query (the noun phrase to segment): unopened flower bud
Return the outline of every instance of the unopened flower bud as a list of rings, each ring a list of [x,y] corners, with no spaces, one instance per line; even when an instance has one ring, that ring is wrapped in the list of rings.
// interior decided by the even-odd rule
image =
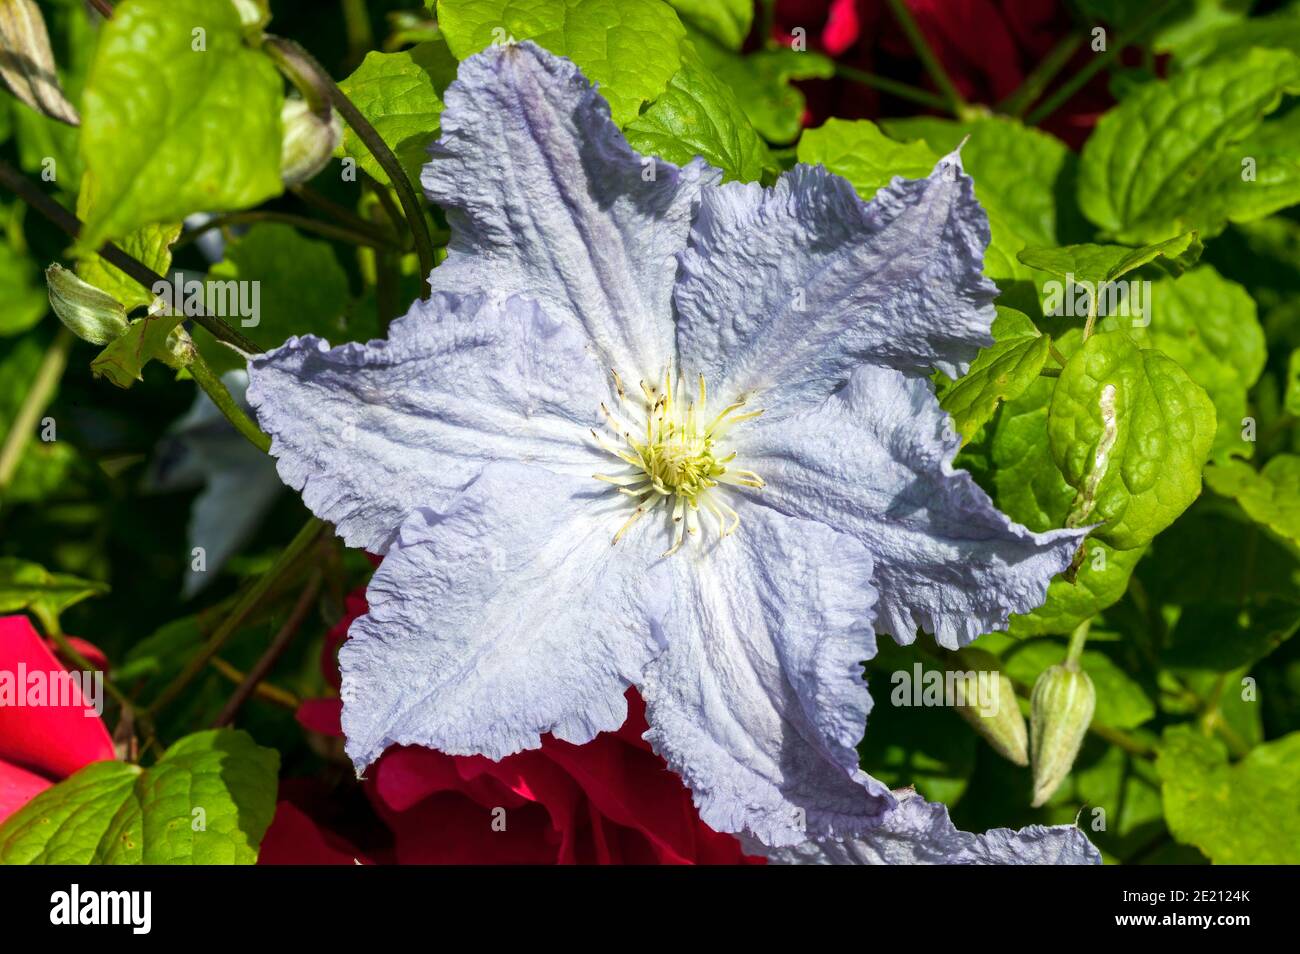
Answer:
[[[963,666],[969,667],[976,678],[974,687],[970,686],[968,680],[958,679],[956,683],[957,711],[1001,756],[1018,765],[1025,766],[1029,764],[1027,731],[1025,720],[1017,702],[1013,685],[1008,677],[1000,671],[1000,661],[990,653],[975,649],[965,649],[960,656]],[[977,689],[981,677],[991,689],[990,698],[980,698]]]
[[[65,95],[60,85],[46,25],[41,12],[34,0],[0,0],[0,77],[19,100],[46,116],[73,126],[79,125],[80,119],[76,109]]]
[[[81,339],[100,345],[106,345],[127,330],[128,323],[124,306],[111,295],[79,278],[76,274],[55,263],[46,268],[46,277],[51,307],[63,324]]]
[[[269,0],[233,0],[233,4],[239,17],[242,26],[247,34],[251,36],[257,36],[270,20]]]
[[[1037,679],[1031,695],[1031,725],[1033,780],[1032,807],[1039,807],[1047,801],[1070,772],[1094,713],[1096,698],[1095,688],[1089,676],[1073,662],[1049,667]]]
[[[326,165],[341,141],[343,132],[341,119],[335,111],[330,110],[329,120],[324,119],[301,98],[287,98],[282,108],[282,129],[281,178],[286,185],[295,185],[311,179]]]

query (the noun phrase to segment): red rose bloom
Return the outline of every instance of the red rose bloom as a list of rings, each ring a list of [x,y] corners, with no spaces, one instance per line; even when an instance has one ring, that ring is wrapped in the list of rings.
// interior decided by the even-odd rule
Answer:
[[[47,698],[41,705],[25,705],[26,693],[32,674],[37,674],[50,686],[65,669],[25,616],[0,617],[0,822],[47,788],[93,762],[116,758],[112,740],[102,720],[87,706],[79,691],[74,688],[67,705],[50,704],[60,700]],[[102,661],[102,656],[88,644],[77,640],[78,651]]]
[[[654,864],[730,864],[761,861],[744,856],[735,837],[715,832],[700,821],[688,790],[641,737],[647,730],[641,697],[629,689],[629,718],[619,732],[603,733],[582,747],[545,736],[539,749],[517,753],[496,763],[482,756],[454,756],[418,747],[391,748],[370,768],[364,787],[371,805],[391,837],[391,849],[371,853],[372,860],[391,860],[399,863]],[[262,863],[348,863],[365,859],[311,818],[300,791],[296,798],[282,799],[262,850]],[[337,651],[353,619],[368,610],[360,591],[348,597],[346,617],[329,633],[323,659],[328,681],[338,687]],[[338,698],[304,702],[297,715],[304,726],[323,735],[340,736]]]

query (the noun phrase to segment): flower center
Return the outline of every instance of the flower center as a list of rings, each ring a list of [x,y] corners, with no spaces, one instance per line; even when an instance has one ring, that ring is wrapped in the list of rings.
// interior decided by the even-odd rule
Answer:
[[[707,387],[702,375],[699,379],[699,391],[695,402],[673,389],[671,370],[660,385],[639,383],[640,399],[629,397],[617,372],[611,373],[618,398],[618,409],[612,412],[604,402],[600,405],[610,436],[591,431],[601,448],[627,465],[627,471],[617,474],[596,474],[594,478],[616,485],[618,492],[635,500],[635,509],[613,538],[614,545],[641,518],[664,503],[669,506],[673,525],[673,542],[665,557],[679,550],[687,535],[698,534],[701,509],[713,517],[723,538],[736,530],[740,521],[739,514],[721,498],[721,485],[734,485],[761,489],[765,482],[754,472],[730,467],[736,455],[723,453],[718,444],[735,425],[763,414],[761,410],[742,413],[744,400],[730,404],[713,417],[707,418]]]

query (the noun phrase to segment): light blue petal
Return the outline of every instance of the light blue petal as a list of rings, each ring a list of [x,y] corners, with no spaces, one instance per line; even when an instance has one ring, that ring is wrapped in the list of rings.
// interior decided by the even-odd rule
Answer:
[[[440,137],[421,176],[428,197],[446,210],[452,233],[448,257],[430,276],[434,289],[516,291],[541,300],[557,315],[572,316],[601,350],[605,361],[630,380],[658,378],[674,355],[671,295],[677,255],[683,248],[702,184],[718,181],[721,174],[698,161],[684,168],[636,154],[610,119],[608,105],[572,63],[526,42],[493,47],[464,61],[445,98]]]
[[[601,458],[590,447],[589,427],[599,419],[598,401],[609,391],[606,376],[577,329],[553,318],[531,301],[494,295],[437,294],[391,325],[389,340],[335,347],[313,336],[289,339],[281,348],[251,360],[249,398],[262,429],[271,436],[280,475],[316,515],[333,523],[349,545],[382,553],[407,516],[420,505],[438,506],[474,479],[487,462],[522,461],[560,472],[590,476]]]
[[[934,634],[940,644],[950,649],[968,644],[982,633],[1005,628],[1009,614],[1026,612],[1042,604],[1051,578],[1068,566],[1086,530],[1030,531],[1002,514],[968,474],[951,466],[959,443],[927,380],[869,364],[856,371],[842,390],[813,408],[773,420],[765,416],[734,431],[734,445],[743,466],[759,473],[768,484],[763,490],[746,492],[752,500],[786,513],[823,522],[857,538],[872,554],[875,564],[873,581],[880,592],[875,626],[903,643],[911,643],[918,627]]]
[[[956,153],[941,161],[927,180],[897,180],[866,204],[846,181],[820,167],[799,166],[782,176],[773,189],[737,182],[707,189],[683,257],[674,299],[679,312],[678,345],[682,366],[690,375],[701,371],[727,400],[752,392],[770,412],[817,402],[832,392],[864,361],[911,370],[938,368],[955,377],[989,343],[996,287],[980,273],[989,234],[986,215],[976,200]]]
[[[407,520],[367,589],[369,613],[355,622],[339,655],[342,674],[343,723],[347,751],[360,771],[392,744],[423,745],[454,754],[483,754],[495,759],[538,745],[544,732],[578,745],[622,725],[626,717],[625,691],[659,649],[650,620],[672,596],[662,554],[667,532],[630,534],[614,548],[609,541],[627,509],[621,497],[589,478],[578,479],[519,464],[494,464],[442,511],[420,508]]]
[[[651,729],[646,737],[692,790],[703,821],[719,832],[750,832],[768,844],[790,844],[814,834],[851,834],[876,823],[893,801],[885,787],[859,770],[856,750],[872,703],[860,664],[873,656],[871,561],[864,547],[826,527],[759,508],[747,508],[739,532],[700,548],[686,548],[671,557],[671,603],[659,624],[666,649],[647,671],[641,686]]]
[[[886,814],[880,827],[858,837],[839,841],[824,839],[811,840],[797,846],[769,851],[756,844],[749,846],[778,864],[850,864],[873,865],[922,864],[980,865],[1100,865],[1101,855],[1080,829],[1071,825],[1050,826],[1033,825],[1019,830],[995,829],[981,835],[958,830],[951,822],[947,808],[942,804],[927,801],[911,789],[894,793],[898,796],[897,807]]]

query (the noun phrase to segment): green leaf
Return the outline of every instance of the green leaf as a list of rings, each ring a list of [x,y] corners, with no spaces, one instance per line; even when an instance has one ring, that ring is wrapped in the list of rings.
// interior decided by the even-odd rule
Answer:
[[[1050,583],[1045,603],[1030,613],[1011,616],[1008,632],[1015,637],[1071,633],[1080,623],[1092,618],[1121,599],[1126,591],[1134,569],[1145,552],[1143,548],[1117,550],[1097,540],[1088,540],[1083,560],[1072,583],[1059,576]]]
[[[683,56],[682,67],[672,78],[667,89],[644,113],[627,125],[625,132],[632,147],[641,153],[657,155],[680,166],[698,155],[725,173],[725,179],[757,181],[765,170],[775,170],[776,164],[766,145],[754,130],[731,89],[704,66],[698,54],[688,45]]]
[[[369,52],[359,67],[339,85],[394,153],[411,182],[418,184],[422,165],[428,161],[428,147],[438,136],[443,93],[456,74],[456,62],[442,38],[395,53]],[[343,151],[380,182],[388,182],[387,175],[349,125],[344,132]]]
[[[1141,320],[1125,318],[1105,318],[1100,326],[1103,331],[1123,329],[1142,348],[1154,348],[1178,363],[1189,376],[1208,393],[1216,408],[1217,424],[1211,455],[1215,461],[1226,460],[1230,455],[1251,456],[1255,444],[1242,438],[1243,419],[1248,413],[1247,393],[1259,378],[1267,358],[1265,335],[1256,317],[1256,305],[1244,288],[1224,278],[1210,266],[1202,265],[1176,279],[1166,275],[1150,284],[1146,316]]]
[[[657,0],[438,0],[437,19],[452,53],[461,61],[493,44],[530,39],[556,54],[571,59],[598,88],[610,104],[613,121],[622,128],[637,117],[644,105],[657,99],[681,67],[685,29],[671,7]]]
[[[249,864],[256,862],[259,844],[274,814],[279,756],[276,751],[256,745],[245,732],[232,730],[208,730],[187,736],[169,748],[151,768],[113,761],[93,763],[39,795],[0,826],[0,862],[11,864]]]
[[[994,414],[1000,402],[1019,396],[1036,380],[1047,359],[1050,340],[1039,333],[1027,317],[1018,311],[998,306],[992,330],[996,343],[981,351],[966,374],[945,391],[939,403],[951,415],[964,443],[970,440]]]
[[[76,273],[78,277],[113,297],[129,312],[136,307],[146,305],[153,301],[154,296],[151,291],[96,254],[90,252],[78,262]],[[156,223],[143,226],[115,241],[119,248],[158,274],[165,276],[171,264],[171,247],[181,232],[182,222]],[[93,175],[89,173],[83,176],[75,214],[84,221],[95,217],[97,200]]]
[[[210,632],[204,630],[199,616],[186,616],[165,623],[149,635],[135,641],[114,669],[115,678],[123,682],[173,677],[183,669],[186,661],[199,650]]]
[[[257,282],[257,315],[238,321],[243,332],[267,350],[281,345],[289,336],[313,333],[337,343],[348,340],[365,340],[379,333],[371,313],[353,323],[344,318],[349,304],[348,280],[328,241],[307,238],[290,226],[280,223],[258,223],[226,247],[224,259],[209,272],[209,282]],[[206,332],[196,335],[210,364],[218,371],[244,366],[243,360],[227,347],[216,345]]]
[[[1206,469],[1205,480],[1215,493],[1236,499],[1250,517],[1290,543],[1300,546],[1300,456],[1293,454],[1280,454],[1269,460],[1259,472],[1241,461],[1230,461]]]
[[[1049,803],[1055,810],[1046,821],[1056,824],[1073,824],[1079,814],[1079,806],[1085,805],[1084,821],[1095,817],[1095,808],[1106,811],[1104,830],[1086,829],[1089,837],[1101,850],[1125,860],[1136,853],[1143,853],[1148,859],[1154,833],[1163,832],[1163,808],[1161,803],[1159,781],[1152,762],[1091,738],[1086,741],[1069,779]]]
[[[1230,30],[1247,15],[1255,0],[1194,0],[1190,3],[1174,3],[1161,19],[1161,24],[1152,34],[1150,43],[1155,52],[1173,52],[1176,60],[1181,58],[1185,49],[1207,35]]]
[[[924,178],[932,172],[940,157],[922,141],[902,142],[887,136],[870,120],[846,120],[832,118],[819,128],[806,130],[797,145],[798,162],[822,165],[830,171],[847,179],[862,198],[869,201],[879,189],[888,184],[896,176],[907,178]]]
[[[754,8],[753,0],[667,0],[684,22],[693,27],[727,50],[739,51],[752,27]]]
[[[1061,527],[1075,495],[1052,457],[1047,437],[1047,423],[1050,405],[1056,382],[1050,378],[1040,377],[1019,397],[1006,402],[1000,410],[990,440],[992,471],[990,491],[1001,510],[1030,529],[1039,532]]]
[[[1289,50],[1300,55],[1300,8],[1291,7],[1266,16],[1247,19],[1224,17],[1184,36],[1166,40],[1162,45],[1174,51],[1173,70],[1185,72],[1213,61],[1236,59],[1248,54],[1251,48],[1258,47]]]
[[[983,482],[1000,509],[1014,519],[1039,532],[1063,526],[1075,495],[1052,457],[1047,434],[1047,422],[1055,381],[1041,376],[1020,396],[1004,403],[991,423],[987,440],[992,472]],[[1119,550],[1090,537],[1073,583],[1058,575],[1049,585],[1045,603],[1030,613],[1011,616],[1008,631],[1017,638],[1048,634],[1065,634],[1119,600],[1123,595],[1143,549]],[[1061,341],[1067,355],[1076,348],[1077,334]]]
[[[91,363],[91,370],[97,376],[105,377],[117,387],[128,389],[137,381],[143,380],[142,373],[144,366],[155,359],[171,367],[179,368],[189,364],[193,346],[185,330],[179,326],[184,319],[184,314],[173,314],[148,314],[132,322],[120,336],[107,345]]]
[[[1075,526],[1103,523],[1093,536],[1122,550],[1142,546],[1183,512],[1200,493],[1200,473],[1213,442],[1216,421],[1214,407],[1207,395],[1175,362],[1157,351],[1141,349],[1121,331],[1093,334],[1068,361],[1058,381],[1050,407],[1047,426],[1052,457],[1076,494],[1066,525]]]
[[[1117,729],[1130,729],[1143,725],[1157,714],[1154,704],[1141,685],[1135,681],[1103,650],[1088,647],[1081,656],[1081,666],[1093,681],[1097,696],[1094,723]],[[1060,641],[1053,639],[1032,639],[1015,644],[1002,654],[1007,675],[1015,681],[1032,686],[1040,674],[1049,667],[1062,662],[1065,656],[1065,648]]]
[[[50,305],[62,323],[81,339],[102,346],[111,342],[127,330],[128,322],[125,309],[116,298],[83,280],[55,262],[46,269]]]
[[[1242,56],[1142,87],[1101,119],[1082,152],[1078,197],[1084,213],[1110,237],[1126,243],[1154,242],[1194,228],[1206,238],[1220,233],[1227,221],[1251,221],[1300,200],[1300,176],[1289,166],[1279,170],[1261,162],[1257,181],[1244,181],[1242,160],[1250,155],[1247,137],[1262,135],[1260,146],[1272,153],[1281,147],[1259,126],[1264,116],[1276,109],[1284,94],[1300,92],[1300,58],[1285,51],[1255,49]]]
[[[703,61],[723,83],[731,88],[754,129],[768,141],[780,144],[790,143],[799,137],[806,105],[803,93],[789,82],[794,79],[827,78],[834,74],[834,62],[818,53],[801,52],[785,47],[758,50],[742,56],[720,46],[694,32],[692,40]]]
[[[107,239],[125,236],[146,225],[179,221],[193,211],[221,211],[254,205],[281,192],[280,172],[282,79],[268,58],[244,45],[243,32],[235,7],[229,0],[124,0],[105,23],[83,96],[82,155],[96,182],[95,206],[78,242],[80,249],[94,250]]]
[[[0,238],[0,301],[4,302],[0,310],[0,337],[16,335],[26,331],[35,325],[47,313],[48,301],[39,283],[39,270],[30,257]]]
[[[1177,607],[1201,603],[1239,605],[1244,595],[1252,602],[1267,603],[1277,601],[1300,603],[1300,559],[1278,539],[1263,533],[1236,508],[1227,505],[1208,494],[1171,527],[1154,540],[1150,557],[1137,569],[1154,611],[1162,606]],[[1207,480],[1209,472],[1220,468],[1206,468]]]
[[[963,167],[974,180],[976,196],[991,214],[1004,222],[1008,230],[1024,243],[1048,247],[1073,239],[1083,231],[1070,195],[1077,175],[1077,158],[1062,141],[1008,117],[987,117],[966,123],[927,117],[882,121],[885,132],[897,139],[923,139],[939,157],[952,151],[969,135],[961,153]]]
[[[1225,672],[1252,665],[1267,656],[1292,637],[1300,627],[1300,606],[1284,602],[1272,602],[1257,606],[1243,608],[1238,605],[1193,603],[1181,608],[1161,653],[1161,662],[1166,666],[1181,670],[1205,670]]]
[[[894,678],[895,673],[915,674],[914,666],[920,666],[923,673],[944,671],[943,666],[909,648],[882,645],[881,652],[870,664],[869,678],[877,695],[872,714],[872,729],[865,734],[858,747],[861,768],[893,788],[913,786],[927,798],[953,805],[964,793],[976,763],[979,741],[954,710],[944,707],[894,705],[893,693],[900,684]]]
[[[1300,417],[1300,347],[1291,352],[1288,362],[1283,403],[1285,412],[1293,416]]]
[[[1170,832],[1180,841],[1194,845],[1216,864],[1300,864],[1300,813],[1295,812],[1295,794],[1300,785],[1300,731],[1256,747],[1239,763],[1229,764],[1225,747],[1216,739],[1208,738],[1186,724],[1167,728],[1158,751],[1157,770],[1162,781],[1163,802]]]
[[[86,599],[107,593],[109,588],[106,584],[82,579],[70,575],[50,572],[40,565],[12,557],[0,557],[0,614],[20,612],[29,610],[48,628],[47,621],[54,621],[69,607]]]
[[[1114,245],[1079,244],[1055,248],[1024,248],[1017,256],[1022,263],[1078,284],[1089,283],[1095,287],[1101,283],[1114,281],[1129,272],[1158,258],[1165,258],[1174,273],[1180,273],[1195,264],[1204,249],[1195,232],[1188,232],[1165,241],[1138,248]]]

